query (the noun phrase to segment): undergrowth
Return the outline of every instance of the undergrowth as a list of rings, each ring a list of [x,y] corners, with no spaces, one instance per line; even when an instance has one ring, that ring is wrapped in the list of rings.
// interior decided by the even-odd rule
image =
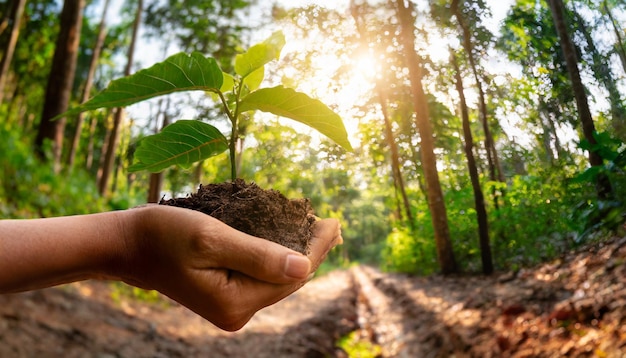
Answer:
[[[24,218],[47,217],[91,213],[103,211],[109,208],[104,200],[99,197],[94,181],[86,171],[77,169],[71,172],[58,174],[54,170],[50,161],[41,161],[35,157],[33,147],[29,140],[19,136],[19,131],[8,129],[0,125],[0,154],[0,209],[0,218]]]

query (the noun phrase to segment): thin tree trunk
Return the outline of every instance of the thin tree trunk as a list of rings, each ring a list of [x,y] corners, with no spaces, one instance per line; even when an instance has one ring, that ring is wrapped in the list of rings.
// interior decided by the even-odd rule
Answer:
[[[603,3],[603,7],[612,25],[614,33],[617,39],[616,48],[624,71],[626,74],[626,50],[624,47],[624,41],[621,35],[622,31],[618,26],[618,24],[615,20],[606,0]]]
[[[35,141],[35,150],[40,158],[45,158],[43,150],[44,139],[53,139],[53,161],[57,172],[60,168],[60,164],[65,124],[65,117],[52,121],[51,119],[67,110],[71,94],[75,73],[84,4],[84,0],[65,0],[60,18],[61,27],[57,41],[47,86],[44,105],[37,135]]]
[[[116,154],[115,156],[114,167],[114,172],[112,177],[113,179],[111,185],[111,192],[115,193],[117,191],[118,185],[120,181],[119,179],[123,163],[124,162],[123,153]],[[127,148],[130,141],[131,134],[129,130],[120,133],[120,139],[119,148]],[[129,128],[132,127],[132,119],[129,125]],[[127,174],[127,185],[129,184],[128,180],[129,176]]]
[[[103,7],[96,43],[94,46],[93,52],[85,84],[82,92],[81,103],[86,101],[89,99],[93,83],[95,72],[99,61],[100,55],[104,42],[106,34],[106,17],[110,0],[105,0]],[[84,119],[84,112],[82,112],[77,115],[75,131],[73,137],[69,150],[67,160],[67,164],[70,169],[74,165],[75,158],[80,142]]]
[[[163,171],[158,173],[150,173],[149,188],[147,202],[150,203],[158,203],[161,198],[161,191],[163,180]]]
[[[539,102],[537,110],[538,114],[539,123],[542,129],[542,142],[545,153],[545,162],[554,165],[557,158],[563,157],[562,147],[561,147],[555,124],[552,118],[553,115],[559,117],[553,113],[550,105],[543,98],[539,98]],[[554,147],[552,146],[554,141]]]
[[[480,77],[474,56],[470,29],[467,25],[458,5],[458,1],[453,1],[451,7],[454,14],[462,31],[463,39],[463,46],[467,54],[471,70],[477,86],[479,97],[479,112],[482,125],[485,136],[484,144],[488,160],[490,179],[493,181],[498,181],[505,182],[504,177],[499,164],[499,160],[489,124],[487,107],[485,97],[485,92],[482,85],[482,80]]]
[[[572,88],[580,118],[584,137],[591,145],[598,144],[594,136],[595,127],[589,106],[585,88],[581,80],[576,52],[565,22],[565,8],[562,0],[548,0],[550,6],[553,19],[560,41],[570,79],[572,84]],[[606,175],[598,175],[596,186],[599,199],[607,199],[613,197],[613,192],[610,181]],[[603,158],[595,151],[589,150],[589,161],[591,166],[603,166]]]
[[[382,112],[385,128],[385,139],[390,149],[391,153],[392,163],[391,162],[394,185],[396,189],[396,197],[399,190],[408,224],[411,230],[414,231],[414,221],[399,162],[399,155],[387,109],[387,99],[381,83],[378,80],[375,86]],[[351,14],[355,22],[360,38],[361,42],[365,45],[371,41],[366,30],[363,26],[363,20],[360,15],[358,8],[352,0],[350,3]],[[402,220],[402,212],[401,208],[398,200],[398,219]]]
[[[403,217],[402,213],[401,200],[399,196],[399,190],[397,180],[395,175],[396,174],[392,172],[392,178],[393,186],[395,209],[393,212],[393,216],[396,221],[401,222],[402,222]]]
[[[10,65],[13,57],[19,34],[21,22],[26,0],[19,0],[13,9],[13,21],[10,38],[5,49],[4,55],[0,63],[0,104],[3,102],[5,87],[7,80]]]
[[[113,171],[115,162],[115,155],[117,150],[119,139],[119,133],[124,114],[123,108],[116,108],[113,115],[113,122],[106,146],[106,151],[103,152],[103,158],[99,183],[98,184],[98,188],[100,195],[105,196],[108,194],[108,185],[110,180],[111,172]]]
[[[411,231],[413,231],[415,227],[411,208],[400,167],[399,155],[392,129],[391,122],[388,115],[386,99],[378,83],[377,86],[378,95],[381,106],[385,128],[385,140],[391,152],[392,164],[391,162],[393,176],[401,196],[405,214]]]
[[[147,201],[149,203],[157,203],[161,198],[161,193],[163,181],[163,171],[158,173],[151,173]],[[167,103],[163,109],[162,104],[163,99],[159,101],[159,106],[162,118],[162,123],[160,128],[156,128],[156,133],[164,129],[170,122],[169,115],[168,117],[167,109],[170,105],[170,101],[168,97]]]
[[[124,108],[118,108],[115,112],[113,126],[107,147],[104,163],[102,169],[102,173],[98,187],[101,195],[108,195],[108,185],[111,173],[113,169],[115,160],[115,155],[117,150],[119,138],[119,132],[124,115]],[[141,20],[141,16],[143,9],[143,0],[138,0],[131,38],[131,43],[130,43],[127,55],[127,64],[124,73],[125,76],[129,76],[131,73],[134,55],[135,45]]]
[[[463,130],[465,142],[465,151],[467,159],[468,167],[474,195],[474,199],[479,231],[479,242],[481,253],[482,265],[483,273],[487,275],[493,273],[493,264],[489,233],[488,217],[484,201],[484,196],[480,185],[479,176],[473,152],[473,140],[470,125],[468,112],[461,75],[455,54],[451,51],[451,61],[455,72],[456,88],[459,95]]]
[[[85,168],[89,171],[91,171],[93,166],[94,150],[95,142],[94,138],[95,134],[98,124],[98,116],[91,116],[90,120],[89,129],[88,141],[85,158]]]
[[[105,131],[105,135],[103,139],[97,170],[96,181],[98,185],[102,182],[103,170],[105,166],[106,154],[108,151],[108,147],[113,127],[113,118],[117,109],[113,109],[108,111],[104,121]]]
[[[411,157],[414,167],[416,174],[416,178],[418,185],[418,187],[423,196],[428,205],[428,195],[426,187],[426,183],[424,181],[423,167],[420,165],[421,159],[421,150],[415,150],[419,148],[418,147],[411,145],[410,150],[411,148]],[[417,135],[417,133],[414,134]]]
[[[608,98],[612,117],[611,124],[613,126],[614,132],[619,138],[626,139],[626,113],[621,98],[621,94],[611,71],[608,60],[600,52],[597,48],[589,30],[586,22],[578,12],[574,8],[573,13],[578,31],[582,34],[585,40],[587,50],[592,56],[592,61],[591,66],[596,78],[605,88],[609,94]]]
[[[194,187],[198,187],[201,184],[203,177],[204,160],[203,160],[196,163],[195,166],[192,177],[192,182],[194,186]]]
[[[0,22],[0,37],[8,27],[11,16],[13,12],[14,6],[16,1],[13,0],[9,0],[11,1],[7,1],[6,5],[3,10],[3,14],[2,19]],[[22,0],[17,0],[17,1],[21,1]]]
[[[424,169],[429,203],[434,231],[438,261],[442,274],[449,274],[454,273],[458,270],[451,243],[445,204],[436,166],[437,160],[434,151],[434,144],[432,128],[430,121],[427,100],[422,83],[422,66],[414,47],[415,39],[414,32],[414,20],[410,8],[405,6],[404,0],[396,0],[395,3],[401,28],[401,41],[407,61],[408,68],[416,115],[416,124],[419,131],[421,142],[422,165]]]

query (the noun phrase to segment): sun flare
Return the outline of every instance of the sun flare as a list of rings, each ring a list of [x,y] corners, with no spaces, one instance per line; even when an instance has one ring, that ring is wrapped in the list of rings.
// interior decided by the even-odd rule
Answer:
[[[370,54],[361,54],[356,57],[353,61],[353,70],[355,74],[359,74],[368,79],[372,80],[376,78],[380,72],[378,66],[378,62],[375,57]]]

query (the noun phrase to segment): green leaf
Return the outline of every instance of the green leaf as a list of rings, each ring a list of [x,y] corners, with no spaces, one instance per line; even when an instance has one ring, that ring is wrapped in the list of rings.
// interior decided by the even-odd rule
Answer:
[[[224,94],[233,90],[234,86],[234,77],[228,73],[222,72],[223,78],[223,82],[221,87],[218,91]],[[221,99],[218,92],[216,91],[207,91],[206,94],[215,102],[220,102]]]
[[[223,72],[223,82],[221,87],[220,88],[220,92],[225,93],[233,90],[234,86],[234,77],[231,75],[227,73]]]
[[[265,68],[262,66],[251,73],[244,79],[243,83],[248,87],[249,91],[253,91],[259,88],[265,76]]]
[[[173,165],[178,165],[185,168],[196,162],[219,154],[228,149],[228,141],[222,133],[212,125],[196,120],[179,120],[166,127],[159,133],[145,138],[139,142],[139,146],[135,152],[136,163],[128,169],[132,172],[146,170],[157,173]]]
[[[110,108],[127,106],[151,98],[176,92],[193,90],[216,91],[222,87],[223,75],[215,59],[206,57],[197,51],[191,54],[179,53],[170,57],[163,61],[129,76],[112,81],[108,87],[88,101],[56,117],[57,118],[99,108]]]
[[[242,54],[238,54],[235,58],[235,73],[244,78],[253,72],[271,61],[280,57],[280,53],[285,43],[285,39],[282,31],[275,31],[269,38],[262,42],[249,48],[248,51]]]
[[[573,183],[591,183],[595,182],[599,174],[603,172],[603,167],[601,166],[592,166],[588,168],[583,172],[574,177],[572,180]]]
[[[341,117],[321,102],[295,90],[281,86],[271,88],[263,88],[251,93],[242,100],[239,108],[242,113],[251,110],[259,110],[295,120],[305,124],[317,130],[344,148],[349,151],[353,150],[347,136],[347,132]]]

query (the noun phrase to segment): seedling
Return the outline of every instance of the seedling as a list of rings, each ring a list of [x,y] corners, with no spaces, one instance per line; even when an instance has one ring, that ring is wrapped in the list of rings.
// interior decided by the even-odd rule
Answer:
[[[164,128],[160,133],[146,137],[140,141],[135,154],[135,162],[128,170],[135,171],[146,170],[152,172],[159,172],[175,164],[186,169],[192,164],[229,150],[232,181],[237,177],[236,145],[239,122],[243,113],[258,110],[299,121],[317,130],[347,150],[352,150],[343,121],[337,114],[321,102],[293,89],[282,86],[259,88],[265,76],[265,65],[279,57],[285,42],[284,35],[279,30],[262,42],[253,46],[246,52],[235,57],[234,74],[223,73],[215,59],[197,52],[176,54],[163,61],[129,76],[112,81],[108,87],[88,101],[58,117],[103,108],[123,107],[174,92],[205,91],[221,102],[224,114],[230,120],[231,130],[229,139],[216,127],[199,120],[179,120]]]

